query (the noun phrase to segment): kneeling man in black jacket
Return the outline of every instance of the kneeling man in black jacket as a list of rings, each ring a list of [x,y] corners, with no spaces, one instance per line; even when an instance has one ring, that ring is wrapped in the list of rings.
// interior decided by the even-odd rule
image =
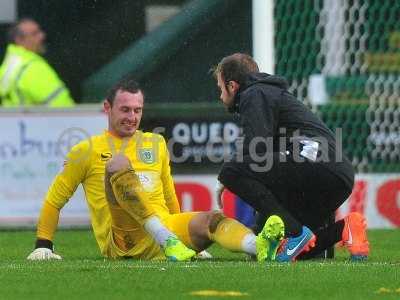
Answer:
[[[220,99],[229,111],[238,115],[243,131],[242,143],[230,161],[224,163],[219,175],[220,191],[226,188],[241,198],[254,208],[262,219],[275,215],[281,218],[285,235],[270,243],[280,243],[269,256],[277,261],[293,261],[300,258],[311,258],[340,242],[349,250],[351,259],[358,260],[368,258],[369,246],[366,233],[366,221],[361,214],[351,213],[341,220],[327,224],[327,220],[333,216],[336,210],[348,197],[351,193],[354,182],[354,172],[350,161],[343,155],[340,142],[328,127],[300,101],[295,98],[288,90],[288,84],[284,78],[259,72],[258,66],[251,56],[239,52],[222,59],[213,71],[221,92]]]

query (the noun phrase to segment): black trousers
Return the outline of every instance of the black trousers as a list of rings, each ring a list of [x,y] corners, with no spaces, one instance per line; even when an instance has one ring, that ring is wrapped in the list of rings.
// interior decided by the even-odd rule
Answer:
[[[224,164],[219,175],[219,181],[227,188],[254,208],[260,216],[258,224],[262,227],[265,219],[271,215],[279,215],[285,223],[285,236],[295,236],[301,233],[302,224],[308,227],[315,233],[321,233],[320,241],[324,241],[322,245],[317,245],[315,252],[320,252],[334,245],[341,237],[342,222],[337,224],[333,224],[333,216],[336,210],[347,198],[350,194],[352,189],[323,163],[305,160],[301,162],[293,160],[292,156],[280,153],[271,153],[267,159],[261,162],[256,162],[248,156],[243,157],[242,162],[234,161]]]

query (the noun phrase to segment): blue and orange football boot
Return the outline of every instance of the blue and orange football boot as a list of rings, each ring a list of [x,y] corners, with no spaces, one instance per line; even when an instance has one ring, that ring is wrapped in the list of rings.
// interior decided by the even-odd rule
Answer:
[[[302,228],[302,232],[299,236],[295,237],[289,237],[282,240],[277,251],[276,257],[276,261],[281,262],[294,262],[299,254],[303,253],[308,251],[315,246],[316,241],[316,237],[308,227],[304,226]]]

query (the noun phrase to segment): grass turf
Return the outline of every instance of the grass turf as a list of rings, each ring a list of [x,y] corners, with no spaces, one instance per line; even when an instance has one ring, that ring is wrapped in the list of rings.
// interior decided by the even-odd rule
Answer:
[[[352,263],[347,260],[348,255],[346,251],[337,251],[335,260],[299,262],[292,264],[260,264],[247,260],[246,255],[230,253],[216,246],[211,247],[210,251],[214,256],[213,260],[181,263],[122,260],[113,261],[100,257],[97,245],[90,231],[59,231],[55,241],[57,252],[63,256],[63,261],[37,262],[28,262],[25,258],[31,250],[34,238],[34,231],[0,231],[0,299],[162,299],[291,299],[400,299],[400,230],[370,230],[371,255],[367,262]]]

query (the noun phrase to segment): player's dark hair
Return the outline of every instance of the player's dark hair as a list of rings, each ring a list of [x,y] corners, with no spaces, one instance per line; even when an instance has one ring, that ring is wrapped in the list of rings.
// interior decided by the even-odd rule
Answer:
[[[35,22],[36,24],[36,21],[31,18],[21,18],[16,22],[10,25],[10,26],[7,31],[7,42],[10,43],[15,43],[17,38],[20,37],[24,36],[24,32],[20,29],[20,25],[23,23],[28,22]]]
[[[123,78],[114,85],[108,92],[106,99],[110,104],[112,106],[116,95],[118,91],[124,91],[135,94],[135,93],[142,92],[143,96],[144,94],[138,82],[133,79],[133,78],[129,76]]]
[[[249,74],[259,72],[259,69],[257,64],[251,56],[243,53],[235,53],[225,57],[219,62],[217,66],[213,68],[213,74],[216,79],[218,74],[220,74],[226,85],[230,81],[235,81],[241,85],[245,83],[246,78]]]

